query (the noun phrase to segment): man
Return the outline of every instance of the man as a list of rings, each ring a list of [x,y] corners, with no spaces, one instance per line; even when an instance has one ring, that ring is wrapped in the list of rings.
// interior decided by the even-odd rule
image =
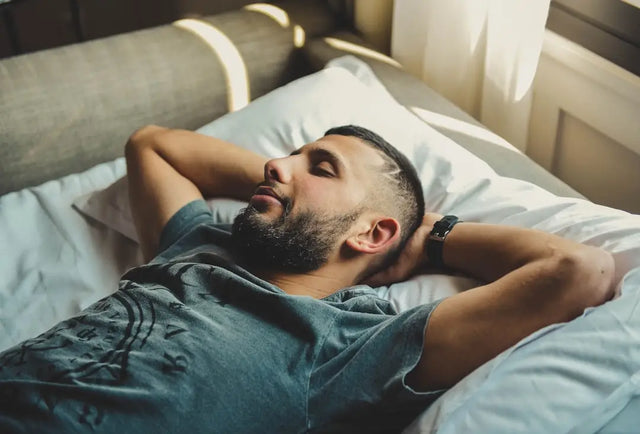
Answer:
[[[119,291],[44,334],[0,354],[0,431],[205,432],[237,433],[342,432],[398,432],[442,393],[477,367],[532,332],[554,322],[567,321],[612,297],[613,259],[608,253],[534,230],[457,221],[455,217],[426,213],[417,174],[406,158],[375,133],[356,126],[337,127],[288,156],[271,160],[220,140],[189,132],[150,126],[133,133],[126,147],[130,200],[141,247],[148,264],[128,271],[122,278]],[[466,273],[488,283],[447,299],[396,314],[389,303],[376,297],[370,286],[401,280],[430,267]],[[219,195],[249,201],[231,229],[212,225],[212,215],[201,199]]]

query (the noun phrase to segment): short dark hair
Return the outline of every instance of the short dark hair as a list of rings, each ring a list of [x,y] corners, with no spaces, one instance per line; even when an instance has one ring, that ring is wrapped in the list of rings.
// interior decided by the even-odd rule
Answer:
[[[389,185],[385,184],[385,188],[390,188],[391,196],[398,199],[399,203],[387,204],[390,209],[397,209],[397,216],[401,226],[401,234],[400,243],[387,254],[383,262],[377,269],[383,268],[395,261],[410,237],[421,224],[425,210],[424,198],[421,183],[415,168],[406,156],[379,135],[363,127],[352,125],[345,125],[332,128],[326,131],[325,135],[338,135],[356,137],[368,145],[379,151],[384,159],[387,171],[398,175],[387,179],[391,181]]]

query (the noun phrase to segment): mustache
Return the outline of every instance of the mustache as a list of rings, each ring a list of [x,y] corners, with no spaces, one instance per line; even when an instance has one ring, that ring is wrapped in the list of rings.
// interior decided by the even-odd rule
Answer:
[[[270,182],[266,180],[257,184],[255,188],[256,190],[260,187],[267,187],[272,189],[278,196],[282,202],[284,207],[284,211],[283,216],[287,216],[290,212],[292,207],[292,199],[284,194],[279,188],[275,182]]]

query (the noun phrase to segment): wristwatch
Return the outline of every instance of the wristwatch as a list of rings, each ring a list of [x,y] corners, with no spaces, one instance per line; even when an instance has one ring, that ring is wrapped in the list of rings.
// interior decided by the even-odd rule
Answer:
[[[428,237],[426,245],[426,252],[429,263],[439,268],[443,268],[445,265],[443,261],[443,248],[445,239],[449,233],[457,223],[461,222],[457,216],[451,215],[447,215],[437,222],[434,225]]]

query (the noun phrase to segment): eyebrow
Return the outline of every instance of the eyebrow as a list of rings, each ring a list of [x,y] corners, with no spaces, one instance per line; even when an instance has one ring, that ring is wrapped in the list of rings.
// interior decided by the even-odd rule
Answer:
[[[337,172],[343,172],[345,169],[345,165],[339,156],[335,153],[327,149],[318,147],[312,147],[307,151],[311,159],[322,159],[327,161],[334,166]],[[291,156],[298,155],[302,153],[302,147],[290,153]]]

